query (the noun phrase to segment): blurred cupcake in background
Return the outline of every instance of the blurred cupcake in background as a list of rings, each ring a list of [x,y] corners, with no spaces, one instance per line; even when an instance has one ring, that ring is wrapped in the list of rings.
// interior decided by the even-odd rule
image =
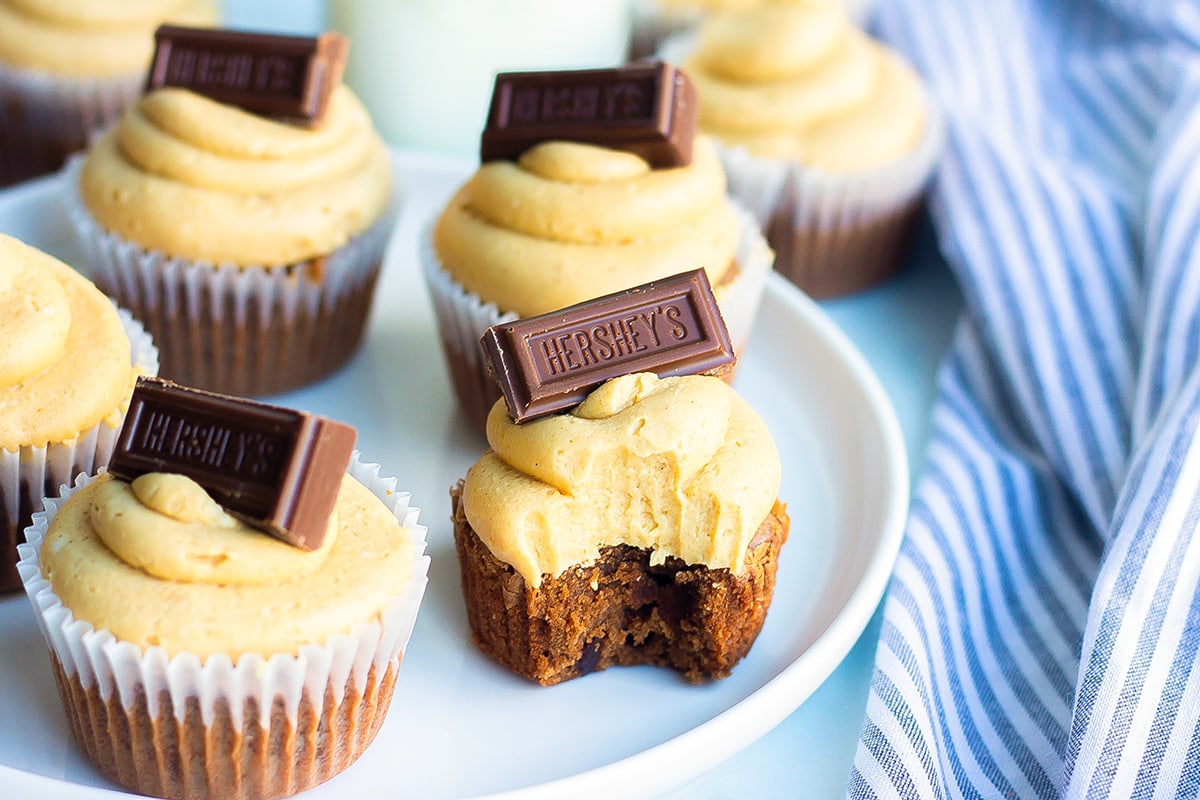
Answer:
[[[709,137],[694,136],[689,123],[686,139],[690,157],[685,164],[655,167],[644,153],[562,138],[538,142],[513,159],[487,159],[451,199],[423,235],[421,254],[423,271],[433,302],[447,364],[460,405],[479,434],[484,432],[488,413],[501,394],[480,356],[479,338],[487,328],[500,322],[551,311],[685,271],[703,268],[712,285],[736,350],[746,346],[773,257],[753,218],[727,195],[725,174]],[[638,65],[639,72],[666,68],[678,83],[681,108],[694,119],[694,97],[685,76],[666,65]],[[579,91],[587,93],[587,78]]]
[[[653,54],[668,37],[694,29],[711,14],[727,11],[744,10],[771,4],[788,5],[830,5],[844,9],[849,16],[858,23],[865,25],[874,6],[874,0],[632,0],[633,22],[630,44],[630,58],[642,58]]]
[[[68,154],[85,147],[89,133],[113,122],[141,90],[154,44],[153,33],[159,24],[166,21],[201,25],[218,23],[220,3],[216,0],[142,0],[136,3],[111,0],[0,0],[0,187],[59,169]]]
[[[145,93],[81,158],[73,159],[66,171],[66,203],[96,283],[144,322],[161,347],[163,376],[199,388],[245,396],[272,395],[314,383],[345,364],[361,343],[385,249],[400,202],[388,152],[360,101],[340,82],[341,64],[330,64],[325,73],[333,77],[323,115],[303,125],[176,86],[164,86]],[[247,46],[317,47],[314,37],[251,36]],[[345,39],[323,37],[321,47],[344,56]],[[177,35],[201,37],[234,33],[186,30]]]
[[[832,297],[864,289],[888,277],[902,262],[924,191],[942,151],[944,134],[941,114],[916,72],[892,51],[864,34],[842,10],[830,4],[768,6],[710,15],[695,33],[677,36],[665,43],[659,54],[681,65],[694,80],[699,98],[701,130],[714,137],[734,195],[752,209],[776,253],[776,269],[814,297]]]
[[[120,310],[81,274],[49,255],[8,236],[0,235],[0,593],[20,588],[16,567],[18,545],[33,513],[42,509],[42,498],[82,474],[107,464],[137,376],[156,374],[158,353],[149,335],[126,311]]]

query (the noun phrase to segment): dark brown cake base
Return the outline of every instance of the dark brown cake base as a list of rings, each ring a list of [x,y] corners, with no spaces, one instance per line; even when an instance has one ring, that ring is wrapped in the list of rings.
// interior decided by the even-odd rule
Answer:
[[[382,676],[372,667],[361,692],[348,685],[341,703],[337,705],[328,686],[321,703],[314,703],[306,692],[301,698],[295,725],[289,721],[281,699],[265,710],[252,701],[246,702],[241,729],[235,728],[228,704],[219,704],[212,725],[205,726],[198,700],[189,700],[180,721],[176,719],[169,692],[160,693],[157,715],[150,716],[145,692],[141,687],[128,710],[116,695],[104,701],[95,685],[85,690],[77,675],[68,677],[52,652],[54,674],[72,735],[92,761],[112,780],[141,794],[185,800],[265,800],[296,794],[328,780],[355,761],[375,737],[385,717],[393,692],[400,659],[393,660]],[[266,725],[259,723],[263,715],[270,717]]]
[[[461,507],[461,483],[451,491],[453,524],[468,618],[475,644],[484,652],[516,673],[548,686],[615,665],[652,665],[673,667],[692,684],[725,677],[746,654],[761,630],[773,593],[779,551],[788,537],[789,521],[784,504],[777,502],[750,545],[743,575],[734,575],[730,570],[691,566],[671,556],[661,565],[650,565],[650,551],[624,545],[605,547],[594,564],[576,566],[556,577],[544,576],[538,588],[529,587],[519,573],[493,555],[472,529]]]

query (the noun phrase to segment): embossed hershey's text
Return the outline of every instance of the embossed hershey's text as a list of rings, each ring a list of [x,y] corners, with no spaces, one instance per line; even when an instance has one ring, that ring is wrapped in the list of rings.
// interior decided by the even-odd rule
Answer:
[[[616,316],[594,319],[531,336],[529,344],[534,366],[543,379],[552,379],[562,375],[671,349],[696,340],[703,335],[690,306],[684,301],[649,305],[633,309]]]
[[[154,409],[139,428],[137,439],[131,443],[135,450],[143,454],[229,472],[236,476],[259,478],[270,475],[277,471],[278,442],[274,438],[259,432],[240,430],[212,421],[203,421]]]
[[[507,122],[511,125],[525,125],[542,123],[612,121],[642,121],[652,118],[655,112],[655,87],[653,77],[643,79],[592,82],[571,86],[523,86],[514,88]]]

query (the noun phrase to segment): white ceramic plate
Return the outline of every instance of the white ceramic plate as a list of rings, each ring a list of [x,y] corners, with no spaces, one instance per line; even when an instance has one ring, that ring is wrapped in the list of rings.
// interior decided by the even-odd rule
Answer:
[[[372,747],[352,767],[305,798],[392,797],[454,798],[517,794],[523,797],[652,796],[679,786],[761,737],[805,700],[842,661],[877,607],[899,546],[908,500],[908,468],[900,429],[885,393],[857,350],[816,305],[773,274],[734,385],[762,413],[783,456],[782,494],[792,518],[791,538],[782,551],[774,602],[756,645],[728,679],[706,686],[687,685],[671,670],[617,667],[548,689],[528,683],[487,660],[469,642],[449,521],[448,489],[480,454],[483,445],[458,423],[415,253],[416,233],[469,172],[472,164],[412,153],[396,153],[396,168],[406,188],[406,207],[392,244],[365,346],[349,366],[320,385],[272,401],[332,416],[358,426],[360,450],[410,491],[430,534],[431,581],[387,719]],[[8,797],[111,798],[123,794],[89,765],[69,737],[40,637],[24,594],[0,599],[0,785]],[[56,178],[0,193],[0,230],[78,264],[65,220],[55,201]]]

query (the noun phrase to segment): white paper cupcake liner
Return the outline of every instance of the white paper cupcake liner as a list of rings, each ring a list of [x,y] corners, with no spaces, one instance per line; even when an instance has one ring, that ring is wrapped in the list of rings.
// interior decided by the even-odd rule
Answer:
[[[69,154],[86,146],[90,133],[114,122],[141,91],[145,79],[144,74],[99,78],[61,76],[0,64],[0,186],[57,170]]]
[[[328,691],[338,704],[347,686],[362,690],[371,667],[381,672],[405,650],[412,633],[427,580],[429,558],[425,553],[427,528],[417,523],[419,509],[409,506],[410,494],[395,491],[396,479],[379,476],[379,465],[360,463],[357,451],[346,471],[378,496],[413,537],[414,557],[411,575],[404,591],[383,614],[380,622],[355,624],[350,631],[300,649],[300,654],[244,655],[233,664],[227,656],[213,656],[202,662],[194,654],[179,654],[169,658],[162,647],[142,649],[74,617],[41,574],[39,550],[51,520],[69,497],[95,479],[95,475],[80,475],[71,487],[63,486],[58,498],[45,498],[45,511],[38,513],[27,531],[27,542],[20,545],[18,569],[48,645],[68,678],[77,676],[85,689],[96,688],[102,701],[117,696],[127,711],[141,694],[155,717],[161,692],[169,696],[180,721],[190,699],[198,700],[206,724],[211,722],[220,704],[227,703],[236,727],[241,728],[243,710],[251,699],[263,710],[281,697],[290,722],[295,722],[302,695],[320,707]]]
[[[19,531],[22,526],[22,496],[33,504],[31,509],[25,509],[26,515],[39,510],[41,497],[63,484],[68,484],[79,474],[92,472],[108,463],[124,416],[122,412],[99,422],[70,440],[35,446],[25,445],[14,452],[0,447],[0,508],[11,529],[5,531],[4,573],[10,573],[16,558],[15,546],[20,540]],[[144,375],[155,376],[158,371],[158,351],[150,335],[126,310],[118,308],[117,313],[131,346],[131,365]],[[2,589],[18,589],[18,584],[8,585],[6,581]]]
[[[400,208],[399,190],[378,220],[325,257],[282,267],[203,263],[148,250],[102,228],[88,212],[78,187],[83,157],[72,157],[64,170],[64,200],[67,212],[83,247],[92,279],[148,325],[162,351],[162,376],[188,385],[236,395],[257,396],[276,394],[311,384],[346,363],[361,343],[383,257]]]
[[[499,389],[488,373],[481,353],[480,338],[489,326],[518,319],[515,313],[502,313],[494,303],[486,303],[455,280],[442,267],[433,244],[434,217],[423,229],[419,241],[419,261],[434,309],[445,359],[455,392],[465,416],[480,434],[485,432],[487,415],[495,401],[501,396]],[[730,199],[740,228],[735,255],[739,272],[731,284],[714,288],[720,310],[736,352],[740,353],[749,339],[774,256],[753,217],[735,200]]]

